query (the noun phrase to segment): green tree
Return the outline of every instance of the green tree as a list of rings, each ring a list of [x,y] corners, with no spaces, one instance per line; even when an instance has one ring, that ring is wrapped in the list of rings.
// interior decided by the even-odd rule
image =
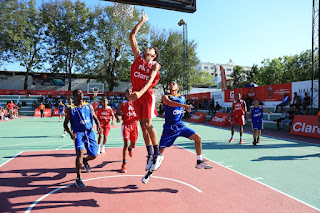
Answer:
[[[46,27],[46,32],[48,44],[50,47],[47,54],[50,55],[50,62],[53,72],[63,72],[67,73],[69,82],[68,90],[71,90],[71,74],[83,64],[83,58],[88,52],[88,46],[92,40],[92,27],[93,25],[90,11],[83,2],[66,0],[60,1],[61,0],[56,0],[46,3],[44,3],[41,11],[43,16],[43,23]]]
[[[207,86],[213,86],[214,84],[213,79],[214,81],[214,76],[209,73],[205,71],[200,71],[202,72],[197,72],[196,74],[191,76],[190,82],[192,86],[200,86],[198,85]]]
[[[132,18],[126,17],[117,17],[113,15],[114,9],[113,7],[103,7],[105,8],[96,7],[93,15],[95,24],[94,28],[95,42],[90,48],[90,54],[93,58],[88,58],[86,70],[89,72],[99,76],[99,80],[104,83],[107,83],[109,91],[113,91],[113,88],[118,85],[118,80],[130,80],[130,68],[133,58],[130,44],[129,35],[139,18],[140,11],[135,9]],[[147,37],[149,30],[149,24],[146,22],[140,30],[137,36],[137,41],[141,51],[143,51],[147,43]]]
[[[233,83],[233,88],[239,88],[243,86],[245,79],[245,73],[242,67],[240,66],[236,66],[233,68],[233,72],[230,75],[231,78]]]
[[[180,86],[180,89],[183,89],[181,85],[186,85],[184,81],[186,75],[190,80],[196,73],[194,67],[200,62],[196,55],[196,49],[197,45],[194,41],[188,42],[188,65],[185,74],[184,72],[183,49],[183,39],[182,34],[175,31],[171,31],[161,30],[163,31],[156,30],[152,30],[151,37],[151,45],[159,48],[160,53],[161,57],[159,63],[161,64],[160,75],[160,82],[162,85],[165,92],[167,90],[171,81],[177,81]],[[192,81],[188,81],[190,87]]]
[[[9,1],[4,12],[3,16],[1,16],[1,28],[4,31],[1,33],[2,37],[7,37],[1,42],[1,46],[4,50],[1,55],[5,55],[6,61],[12,60],[19,62],[21,66],[25,67],[26,72],[25,76],[24,87],[25,90],[28,89],[28,77],[32,69],[39,69],[42,67],[43,51],[44,47],[43,38],[44,34],[40,15],[38,10],[36,7],[36,2],[33,0],[29,1]],[[5,27],[2,26],[3,23],[5,23]],[[12,5],[12,2],[14,2],[15,5]]]

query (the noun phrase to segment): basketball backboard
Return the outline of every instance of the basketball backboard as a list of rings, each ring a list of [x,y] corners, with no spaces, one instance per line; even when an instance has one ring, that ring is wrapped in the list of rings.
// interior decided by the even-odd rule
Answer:
[[[138,5],[150,7],[154,7],[159,8],[184,12],[194,13],[196,10],[196,0],[103,0],[105,1],[109,1],[121,3],[125,4]]]

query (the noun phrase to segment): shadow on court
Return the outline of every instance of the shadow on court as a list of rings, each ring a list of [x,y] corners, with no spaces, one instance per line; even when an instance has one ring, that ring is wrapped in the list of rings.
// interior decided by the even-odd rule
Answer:
[[[289,160],[287,161],[296,160],[309,160],[306,158],[316,157],[320,157],[320,153],[316,154],[309,155],[295,156],[267,156],[261,157],[257,159],[251,161],[280,161]]]

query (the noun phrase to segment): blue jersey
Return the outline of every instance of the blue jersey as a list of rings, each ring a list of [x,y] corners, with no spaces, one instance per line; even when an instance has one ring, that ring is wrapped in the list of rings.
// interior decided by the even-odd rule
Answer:
[[[258,108],[252,107],[251,110],[251,120],[254,121],[259,121],[263,119],[263,107],[261,106],[256,107]]]
[[[71,117],[70,121],[73,132],[84,132],[92,129],[93,125],[93,113],[89,103],[84,103],[83,107],[81,108],[77,107],[79,106],[72,105],[71,108]]]
[[[180,122],[184,114],[184,108],[182,107],[173,107],[166,105],[164,105],[165,117],[165,123],[176,123]],[[183,104],[187,103],[186,102],[185,98],[183,95],[179,94],[176,96],[168,95],[168,98],[172,101],[177,102]]]
[[[63,111],[64,105],[63,104],[59,104],[59,111]]]

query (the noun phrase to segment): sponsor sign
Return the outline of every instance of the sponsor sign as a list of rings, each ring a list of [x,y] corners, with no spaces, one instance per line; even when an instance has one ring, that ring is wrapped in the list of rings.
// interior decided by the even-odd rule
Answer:
[[[59,110],[58,109],[54,109],[53,116],[59,116]]]
[[[303,136],[308,137],[320,138],[320,129],[318,126],[318,116],[304,116],[296,115],[295,117],[294,115],[294,120],[291,127],[290,134],[295,135]]]
[[[206,119],[206,113],[202,112],[198,112],[194,113],[191,117],[191,118],[188,119],[188,121],[198,123],[205,123]]]
[[[220,126],[230,126],[230,121],[229,123],[228,119],[230,116],[230,114],[228,113],[216,113],[214,117],[210,120],[209,124],[211,125]]]
[[[215,103],[215,105],[217,101],[219,104],[224,103],[224,92],[211,92],[210,95],[211,98],[214,98]]]
[[[305,93],[307,93],[311,100],[312,85],[312,81],[310,80],[307,81],[295,82],[292,83],[292,92],[291,97],[294,97],[294,92],[298,92],[296,93],[301,97],[301,101],[303,101],[304,96],[305,98]],[[313,108],[317,108],[318,102],[318,95],[319,91],[318,84],[318,80],[314,80],[313,87]]]
[[[203,99],[202,100],[205,98],[208,100],[210,99],[210,92],[205,92],[207,93],[200,93],[190,94],[188,95],[188,99],[197,100]]]
[[[44,109],[44,117],[51,117],[51,111],[52,113],[51,109],[47,108],[49,109]],[[40,111],[40,109],[36,109],[34,113],[34,117],[40,117],[41,116]]]

